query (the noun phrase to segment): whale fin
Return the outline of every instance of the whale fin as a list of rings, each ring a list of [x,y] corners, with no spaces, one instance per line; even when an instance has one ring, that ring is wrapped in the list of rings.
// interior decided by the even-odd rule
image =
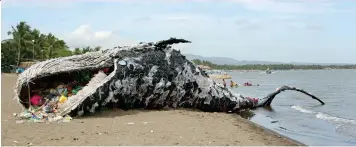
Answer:
[[[163,49],[168,48],[166,47],[173,44],[184,43],[190,43],[192,42],[184,39],[171,38],[167,40],[164,40],[160,41],[155,44],[156,48]]]

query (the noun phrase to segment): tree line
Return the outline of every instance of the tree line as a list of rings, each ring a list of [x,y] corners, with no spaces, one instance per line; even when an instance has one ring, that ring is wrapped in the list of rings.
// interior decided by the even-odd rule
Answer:
[[[17,26],[12,26],[10,31],[8,31],[8,35],[10,35],[12,39],[1,40],[1,68],[2,72],[9,72],[13,70],[13,66],[19,66],[20,62],[30,61],[34,62],[39,61],[60,57],[83,54],[87,52],[96,51],[100,50],[102,48],[99,46],[93,47],[75,48],[72,52],[64,41],[58,38],[51,33],[45,34],[41,33],[39,29],[33,28],[25,22],[22,21],[15,25]]]
[[[204,61],[202,61],[198,59],[196,59],[192,60],[192,62],[198,65],[201,65],[208,66],[213,69],[224,70],[265,70],[269,68],[271,70],[285,70],[298,69],[302,70],[317,69],[356,69],[356,65],[304,65],[284,64],[260,64],[240,65],[221,65],[215,64],[211,62],[203,60]]]
[[[10,31],[8,31],[8,35],[10,35],[11,39],[2,40],[1,45],[1,68],[2,72],[10,72],[14,66],[19,66],[20,63],[26,61],[33,61],[33,62],[46,60],[59,57],[63,57],[67,56],[83,54],[87,52],[98,51],[102,48],[99,46],[93,47],[75,48],[73,51],[69,49],[65,41],[58,38],[51,33],[45,34],[41,33],[38,29],[33,28],[25,22],[22,21],[15,25],[17,26],[12,26]],[[304,65],[282,64],[262,65],[264,64],[246,65],[219,65],[212,63],[208,61],[201,61],[197,59],[193,60],[195,64],[208,66],[214,69],[231,70],[266,70],[268,67],[272,70],[278,70],[301,69],[323,69],[327,68],[338,69],[356,69],[356,65]]]

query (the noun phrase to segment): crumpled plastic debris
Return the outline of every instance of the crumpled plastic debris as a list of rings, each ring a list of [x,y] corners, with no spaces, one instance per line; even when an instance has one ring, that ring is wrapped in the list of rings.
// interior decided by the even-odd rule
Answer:
[[[60,103],[64,103],[67,99],[67,97],[63,95],[62,95],[59,100]]]
[[[71,117],[67,115],[67,117],[66,115],[63,119],[63,122],[70,122],[72,119],[72,117]]]
[[[52,107],[48,104],[45,104],[47,105],[43,107],[43,111],[47,113],[49,113],[53,112],[53,111]]]
[[[49,117],[49,121],[52,122],[62,120],[64,118],[61,116],[56,116],[58,117],[50,118]]]
[[[78,93],[78,91],[82,89],[82,87],[80,86],[75,87],[72,91],[72,95],[73,93],[74,95]]]
[[[19,117],[22,118],[23,118],[27,119],[32,117],[32,113],[30,111],[26,110],[24,112],[20,113]]]
[[[74,81],[70,81],[63,83],[62,81],[58,82],[54,81],[53,84],[43,83],[38,83],[39,87],[32,89],[31,90],[30,100],[31,104],[30,108],[26,110],[19,114],[14,113],[13,116],[21,119],[15,123],[34,122],[49,122],[58,121],[69,122],[73,119],[69,116],[57,116],[57,110],[58,106],[66,102],[72,95],[76,95],[82,88],[89,81],[93,75],[93,71],[84,71],[79,73]]]
[[[37,106],[41,105],[43,103],[42,100],[41,96],[40,96],[36,94],[32,96],[30,100],[32,105]]]

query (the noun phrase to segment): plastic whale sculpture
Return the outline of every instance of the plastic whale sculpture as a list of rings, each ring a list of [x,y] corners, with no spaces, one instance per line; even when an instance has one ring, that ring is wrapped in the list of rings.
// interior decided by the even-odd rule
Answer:
[[[313,95],[301,89],[288,86],[282,86],[275,91],[264,98],[256,99],[246,97],[239,95],[224,87],[216,83],[202,70],[188,60],[178,51],[172,48],[172,45],[178,43],[189,43],[191,42],[183,39],[170,38],[170,39],[161,41],[154,43],[142,43],[132,46],[117,47],[110,49],[78,55],[53,59],[41,62],[32,66],[19,75],[15,89],[16,97],[24,108],[28,108],[30,91],[34,87],[41,81],[46,81],[50,82],[57,78],[56,76],[67,74],[73,74],[79,71],[98,70],[105,68],[110,68],[112,69],[108,75],[100,72],[93,77],[86,86],[75,95],[69,97],[67,101],[58,106],[58,111],[57,115],[63,115],[80,116],[87,113],[93,113],[105,107],[116,107],[124,109],[142,108],[149,109],[160,109],[164,107],[175,108],[193,108],[211,112],[238,112],[245,109],[251,109],[270,105],[275,96],[282,91],[287,90],[295,90],[306,94],[317,100],[322,104],[324,103]]]

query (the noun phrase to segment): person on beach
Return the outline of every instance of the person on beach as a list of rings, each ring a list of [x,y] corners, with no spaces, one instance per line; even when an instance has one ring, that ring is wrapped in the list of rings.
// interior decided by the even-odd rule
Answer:
[[[230,86],[231,88],[235,86],[236,85],[231,79]]]
[[[226,87],[226,83],[224,79],[223,80],[223,85],[225,89]]]

